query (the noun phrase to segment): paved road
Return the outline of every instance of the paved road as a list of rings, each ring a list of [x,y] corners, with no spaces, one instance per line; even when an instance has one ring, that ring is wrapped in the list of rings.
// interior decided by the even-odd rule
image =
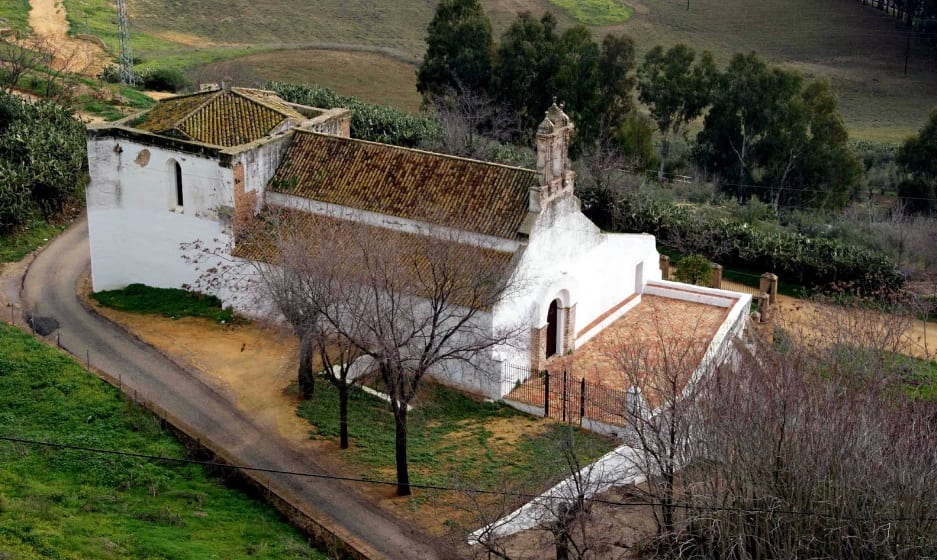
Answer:
[[[293,449],[283,440],[262,430],[206,385],[148,346],[81,306],[75,295],[76,282],[89,265],[88,233],[86,220],[81,220],[55,239],[28,268],[22,293],[22,307],[36,315],[55,317],[62,327],[50,337],[60,336],[61,345],[84,362],[87,349],[93,366],[121,380],[126,392],[136,391],[141,398],[158,404],[197,433],[203,442],[210,442],[215,449],[222,449],[231,460],[243,465],[297,472],[322,472],[313,459]],[[333,481],[285,475],[269,475],[270,489],[280,489],[304,510],[332,525],[344,540],[356,543],[358,549],[376,558],[436,559],[440,556],[416,531],[363,500],[346,487]],[[0,285],[8,301],[15,302],[17,282],[10,274],[15,268],[4,272],[4,281]]]

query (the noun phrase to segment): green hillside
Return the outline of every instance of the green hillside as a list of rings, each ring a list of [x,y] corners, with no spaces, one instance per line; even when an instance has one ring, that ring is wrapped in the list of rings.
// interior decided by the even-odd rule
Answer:
[[[641,53],[657,44],[687,43],[699,49],[711,49],[722,62],[735,52],[755,50],[772,62],[789,65],[815,77],[830,78],[840,98],[844,117],[857,138],[898,140],[918,129],[937,100],[937,55],[919,41],[911,41],[908,75],[904,75],[906,35],[892,19],[854,0],[690,0],[689,5],[682,0],[630,0],[608,3],[608,13],[596,15],[594,0],[483,0],[498,36],[520,10],[556,12],[563,27],[576,23],[575,14],[589,21],[618,21],[615,10],[628,9],[623,22],[593,28],[596,35],[618,31],[633,36]],[[135,52],[154,65],[166,61],[186,67],[273,49],[288,49],[282,60],[289,62],[291,79],[309,79],[349,94],[348,83],[371,83],[379,78],[377,95],[410,110],[414,99],[412,74],[387,68],[394,62],[420,60],[424,47],[425,31],[436,4],[433,0],[392,1],[376,3],[359,0],[324,0],[317,2],[222,0],[183,2],[176,0],[130,0]],[[113,20],[107,0],[65,0],[75,30],[87,29],[114,41]],[[295,52],[309,47],[377,51],[366,63],[342,65],[310,53]],[[247,74],[256,69],[269,71],[269,60],[255,54],[241,60]],[[560,9],[558,4],[571,4],[570,10]]]
[[[107,455],[0,441],[0,558],[21,559],[56,558],[66,560],[251,558],[282,559],[325,559],[324,555],[312,549],[273,509],[208,476],[200,465],[161,463],[135,457]],[[0,436],[177,458],[185,457],[186,450],[151,414],[126,401],[118,392],[81,368],[74,360],[11,327],[0,324]]]

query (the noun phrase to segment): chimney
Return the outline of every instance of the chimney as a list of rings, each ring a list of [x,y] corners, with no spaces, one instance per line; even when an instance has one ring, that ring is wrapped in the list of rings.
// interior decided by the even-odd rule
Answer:
[[[571,169],[568,156],[569,141],[575,129],[574,125],[562,109],[554,101],[537,130],[536,136],[537,150],[537,170],[540,175],[539,204],[541,208],[551,201],[567,194],[572,194],[574,182],[574,173]]]
[[[232,82],[232,78],[227,76],[222,79],[221,86],[221,90],[226,92],[230,90]]]

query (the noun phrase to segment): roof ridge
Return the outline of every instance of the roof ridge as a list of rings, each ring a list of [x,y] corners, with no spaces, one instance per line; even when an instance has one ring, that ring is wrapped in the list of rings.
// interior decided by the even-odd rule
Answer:
[[[537,171],[532,169],[470,158],[415,148],[411,148],[356,138],[332,135],[318,132],[300,127],[293,127],[298,132],[304,133],[336,140],[352,142],[396,150],[423,154],[488,166],[508,169],[514,171],[522,171],[537,175]]]
[[[206,100],[190,111],[176,122],[172,123],[172,127],[180,130],[185,122],[191,119],[199,112],[205,108],[206,106],[219,97],[223,90],[212,90],[208,93],[216,94],[208,96]]]
[[[297,115],[302,116],[298,111],[294,111],[296,115],[291,114],[287,111],[277,107],[263,99],[259,99],[248,93],[248,91],[265,92],[270,93],[276,96],[275,92],[270,92],[265,90],[250,88],[230,88],[230,92],[268,109],[272,110],[288,119]]]

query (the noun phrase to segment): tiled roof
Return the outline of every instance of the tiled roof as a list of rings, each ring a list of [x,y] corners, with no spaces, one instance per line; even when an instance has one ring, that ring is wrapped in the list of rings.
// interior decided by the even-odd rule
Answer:
[[[239,234],[232,255],[239,258],[276,264],[299,256],[303,261],[300,266],[311,274],[324,273],[363,284],[379,282],[381,287],[390,291],[428,297],[440,277],[449,279],[448,287],[452,295],[450,302],[473,307],[489,309],[494,303],[485,288],[505,280],[510,272],[514,253],[479,247],[460,242],[458,237],[442,239],[425,235],[404,232],[334,217],[274,207],[252,225],[263,229],[252,229],[249,234]],[[285,257],[281,251],[287,251],[291,254]]]
[[[273,191],[358,209],[438,224],[498,237],[514,239],[527,213],[529,188],[539,185],[538,176],[534,171],[351,139],[297,130],[285,156],[270,184]]]
[[[161,101],[136,124],[136,128],[163,135],[185,138],[204,143],[228,147],[252,142],[268,135],[289,118],[298,124],[305,118],[269,91],[240,88],[202,92],[170,98]]]

